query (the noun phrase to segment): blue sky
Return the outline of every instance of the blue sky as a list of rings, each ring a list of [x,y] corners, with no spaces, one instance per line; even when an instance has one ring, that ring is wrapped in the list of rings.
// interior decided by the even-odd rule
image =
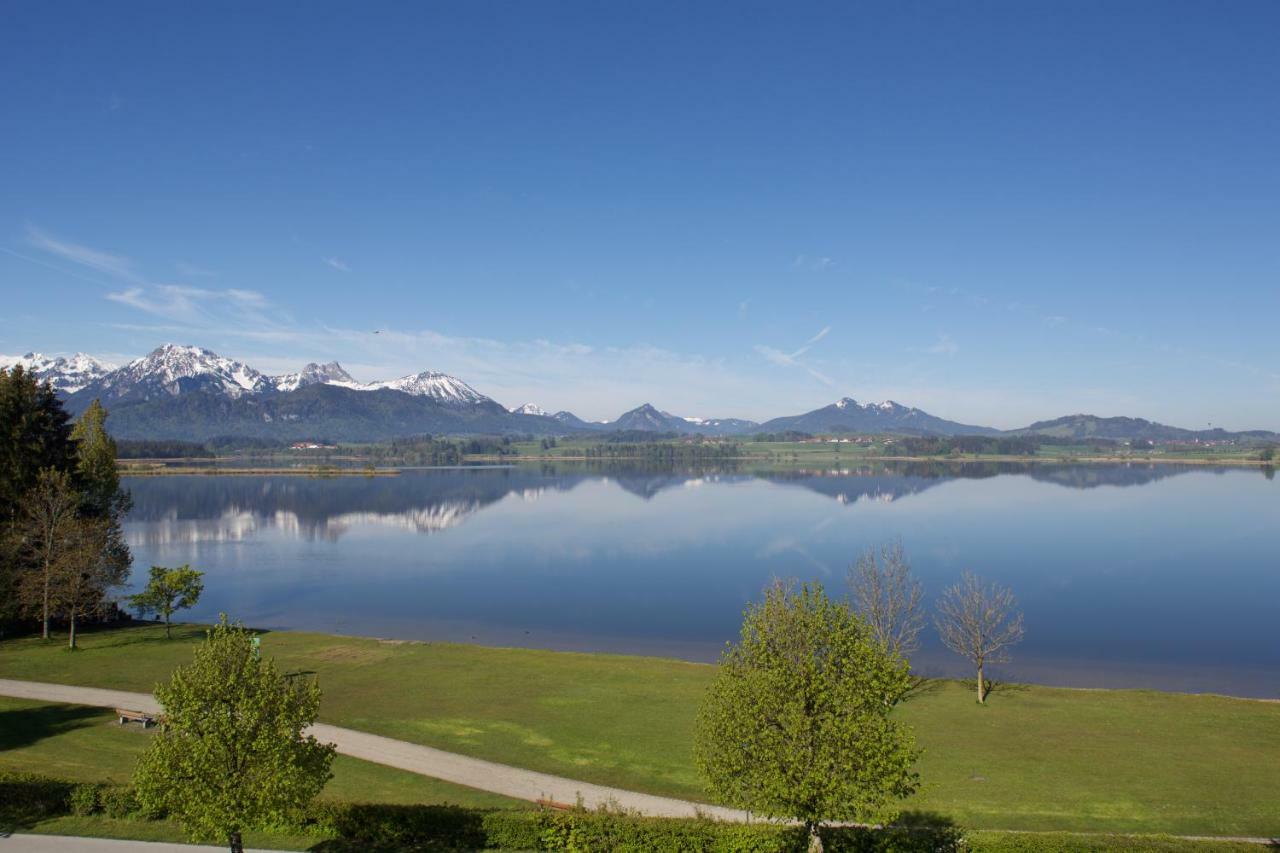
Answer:
[[[944,417],[1008,427],[1076,411],[1144,416],[1181,425],[1280,428],[1280,28],[1276,2],[867,3],[453,3],[383,4],[28,3],[10,9],[0,33],[0,282],[0,353],[84,351],[122,361],[166,341],[200,344],[276,373],[334,357],[366,381],[429,368],[454,373],[509,406],[528,400],[602,419],[646,400],[682,415],[764,417],[809,410],[842,396],[916,404]]]

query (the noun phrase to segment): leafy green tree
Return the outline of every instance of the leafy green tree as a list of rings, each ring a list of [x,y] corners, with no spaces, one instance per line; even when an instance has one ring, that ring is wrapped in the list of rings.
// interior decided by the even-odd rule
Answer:
[[[315,681],[291,680],[280,673],[272,660],[258,657],[249,631],[238,624],[228,624],[225,614],[196,651],[193,663],[176,669],[169,683],[157,687],[156,696],[164,707],[165,725],[140,760],[133,776],[140,804],[147,810],[168,812],[196,839],[225,839],[233,853],[243,852],[242,831],[249,828],[286,824],[318,794],[328,780],[335,749],[302,732],[316,720],[321,692]]]
[[[106,431],[105,424],[108,414],[96,398],[82,414],[72,429],[71,437],[75,445],[76,473],[84,499],[86,513],[100,517],[123,514],[117,506],[122,501],[128,501],[127,493],[121,491],[117,463],[117,444]]]
[[[148,584],[142,592],[129,597],[129,604],[143,615],[154,612],[164,618],[166,638],[171,638],[171,617],[174,612],[192,607],[197,603],[203,591],[203,573],[184,565],[174,568],[152,565]]]
[[[885,822],[896,816],[896,802],[916,790],[917,778],[912,769],[917,754],[912,733],[890,713],[911,687],[908,665],[887,651],[864,622],[845,605],[829,600],[819,583],[800,587],[777,582],[766,590],[764,601],[747,609],[738,642],[727,648],[715,679],[700,708],[695,729],[695,759],[713,795],[722,802],[772,818],[789,818],[804,823],[809,833],[811,849],[821,849],[819,829],[825,821]]]
[[[72,431],[72,437],[75,447],[76,479],[83,496],[81,512],[84,517],[103,520],[100,555],[102,563],[100,568],[105,577],[117,578],[120,584],[127,580],[133,559],[123,535],[123,519],[132,507],[132,499],[129,493],[121,488],[117,464],[117,448],[115,442],[106,431],[105,424],[108,414],[96,398],[77,421]]]

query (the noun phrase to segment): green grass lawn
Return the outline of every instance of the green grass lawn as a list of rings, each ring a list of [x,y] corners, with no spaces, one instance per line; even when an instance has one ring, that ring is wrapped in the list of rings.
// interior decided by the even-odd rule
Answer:
[[[987,708],[976,706],[970,690],[955,682],[937,682],[900,708],[925,750],[919,769],[926,789],[906,807],[944,814],[963,825],[978,828],[1237,835],[1280,835],[1280,703],[1138,691],[1093,691],[1011,686],[994,693]],[[693,714],[714,670],[711,666],[639,657],[573,654],[443,644],[403,643],[278,631],[263,635],[263,647],[284,669],[316,673],[324,694],[321,717],[324,721],[528,768],[643,791],[701,799],[701,786],[690,757]],[[32,639],[0,641],[0,676],[147,691],[189,656],[202,630],[183,626],[168,643],[161,629],[151,626],[85,634],[79,653]]]
[[[46,703],[0,697],[0,771],[30,772],[72,781],[128,783],[137,758],[156,732],[137,725],[119,726],[110,710],[80,706]],[[340,755],[333,763],[334,777],[326,786],[321,799],[408,804],[450,804],[487,808],[524,807],[522,802]],[[18,828],[23,832],[161,841],[186,841],[186,835],[174,822],[117,819],[96,815],[56,817]],[[250,846],[278,849],[301,850],[318,843],[315,836],[254,832],[245,837]]]
[[[109,710],[80,706],[46,703],[0,697],[0,771],[34,772],[71,781],[128,783],[137,759],[157,730],[134,725],[120,726]],[[398,803],[445,803],[481,807],[523,807],[523,802],[341,755],[334,760],[333,777],[326,786],[321,798],[338,800]]]

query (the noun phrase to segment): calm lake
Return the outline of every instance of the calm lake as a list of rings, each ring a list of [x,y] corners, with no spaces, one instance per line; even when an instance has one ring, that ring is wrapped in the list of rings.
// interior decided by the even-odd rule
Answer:
[[[208,621],[222,611],[253,626],[388,637],[657,655],[711,661],[737,632],[742,609],[773,576],[821,580],[831,592],[844,595],[846,569],[861,551],[900,536],[930,599],[967,569],[1013,587],[1026,617],[1026,639],[996,678],[1078,686],[1134,686],[1280,697],[1280,481],[1257,469],[1156,466],[890,466],[814,471],[662,471],[558,465],[406,471],[397,477],[195,476],[126,479],[136,504],[126,526],[138,583],[151,564],[189,564],[206,572],[206,595],[192,617]],[[969,675],[968,667],[940,647],[931,625],[913,664],[927,674]]]

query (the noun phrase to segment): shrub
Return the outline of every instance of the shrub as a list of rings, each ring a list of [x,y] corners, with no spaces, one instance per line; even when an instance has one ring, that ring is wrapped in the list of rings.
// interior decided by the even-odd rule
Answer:
[[[99,786],[95,784],[78,784],[71,789],[68,799],[68,807],[73,815],[84,816],[94,814],[99,808]]]
[[[126,818],[136,816],[140,810],[135,790],[131,786],[121,785],[112,785],[102,789],[100,793],[101,806],[106,815],[112,818]]]
[[[493,811],[483,814],[482,823],[486,844],[490,849],[505,850],[539,850],[541,843],[541,836],[545,813],[518,811]]]

